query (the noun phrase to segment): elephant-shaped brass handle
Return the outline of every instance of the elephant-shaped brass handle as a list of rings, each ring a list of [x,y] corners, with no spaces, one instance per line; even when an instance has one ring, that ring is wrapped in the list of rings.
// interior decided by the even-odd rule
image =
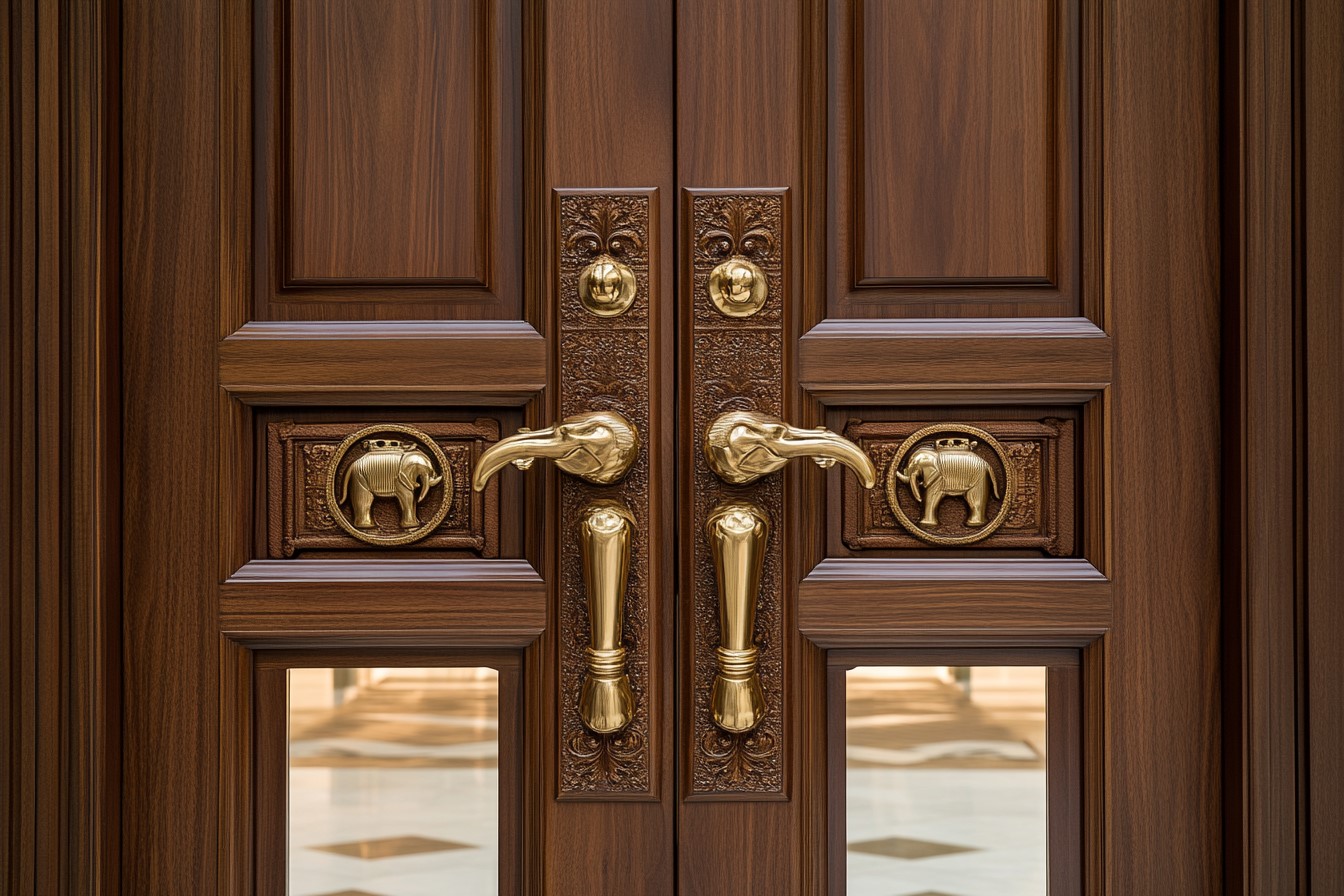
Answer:
[[[750,731],[758,725],[767,709],[758,669],[758,650],[753,641],[756,611],[770,524],[767,514],[758,506],[749,502],[730,501],[719,505],[712,511],[707,522],[707,533],[711,543],[719,595],[720,644],[716,650],[718,671],[713,683],[711,703],[715,723],[726,732],[739,733]]]
[[[624,612],[624,601],[635,523],[630,510],[619,501],[595,501],[582,512],[579,533],[588,603],[590,634],[589,645],[586,651],[587,672],[582,687],[579,704],[580,717],[588,728],[598,734],[615,733],[630,723],[634,712],[634,699],[626,667],[626,650],[621,641]]]
[[[731,411],[718,416],[710,425],[705,436],[704,451],[710,467],[720,478],[732,484],[746,484],[783,467],[794,457],[808,457],[824,469],[839,461],[853,470],[865,488],[873,488],[877,480],[877,472],[871,460],[855,443],[825,428],[805,429],[794,427],[773,416],[751,411]]]
[[[640,441],[636,427],[622,415],[611,410],[571,416],[548,428],[534,431],[524,429],[490,447],[479,458],[473,478],[473,489],[482,491],[490,477],[507,464],[512,463],[520,469],[528,469],[537,458],[549,458],[562,470],[594,484],[605,485],[618,481],[629,471],[639,451]]]

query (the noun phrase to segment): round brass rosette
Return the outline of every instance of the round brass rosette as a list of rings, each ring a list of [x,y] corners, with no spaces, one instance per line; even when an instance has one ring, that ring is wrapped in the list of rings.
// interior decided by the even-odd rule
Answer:
[[[578,289],[580,300],[586,310],[599,317],[615,317],[624,313],[632,306],[637,294],[637,285],[634,272],[629,266],[608,255],[604,254],[585,267],[579,276]]]
[[[889,505],[900,524],[915,537],[930,544],[946,546],[966,545],[983,540],[995,532],[1008,517],[1017,487],[1015,470],[1001,444],[989,432],[962,423],[926,426],[907,438],[892,457],[886,475],[886,494]],[[919,520],[913,519],[902,504],[902,489],[920,509]],[[945,523],[939,517],[953,517],[958,511],[963,511],[962,523]],[[988,517],[987,510],[996,499],[1000,503],[997,512]],[[997,472],[986,453],[991,453],[1000,465]],[[956,534],[940,534],[939,528],[955,528]]]
[[[708,282],[708,292],[716,308],[725,316],[737,318],[749,317],[757,313],[764,305],[768,296],[767,278],[761,268],[747,258],[735,256],[718,265],[711,271]]]
[[[328,510],[339,526],[353,537],[375,546],[394,546],[412,543],[430,535],[446,517],[452,503],[455,486],[447,458],[435,440],[421,430],[401,424],[378,424],[362,428],[348,436],[334,452],[327,472],[325,492]],[[359,456],[347,458],[352,452]]]

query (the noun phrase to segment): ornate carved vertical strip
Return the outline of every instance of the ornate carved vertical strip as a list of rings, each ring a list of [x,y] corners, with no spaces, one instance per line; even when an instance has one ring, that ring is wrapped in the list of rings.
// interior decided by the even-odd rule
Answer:
[[[694,450],[693,511],[693,581],[686,584],[693,596],[691,664],[692,704],[689,789],[692,796],[729,794],[784,795],[785,787],[784,619],[781,545],[789,526],[783,518],[782,477],[773,474],[745,487],[726,484],[711,472],[700,448],[710,421],[727,410],[753,410],[774,415],[783,415],[783,329],[788,283],[785,270],[785,190],[734,191],[690,190],[686,191],[691,295],[685,299],[691,306],[691,400]],[[728,499],[748,499],[769,513],[773,524],[761,581],[754,642],[759,651],[759,670],[767,708],[761,723],[751,732],[730,735],[714,724],[710,699],[716,670],[715,648],[720,642],[717,587],[711,548],[703,526],[715,506]],[[717,265],[734,256],[746,257],[765,272],[769,293],[761,310],[750,317],[729,317],[718,311],[708,295],[709,274]]]
[[[654,690],[649,683],[651,637],[650,624],[650,473],[647,448],[641,451],[627,476],[612,486],[594,486],[569,475],[561,478],[562,527],[559,614],[559,790],[561,799],[611,795],[656,797],[651,738]],[[559,383],[561,416],[600,410],[618,411],[636,426],[647,445],[650,435],[650,298],[653,244],[649,223],[656,219],[656,191],[556,191],[558,258],[556,292],[559,302]],[[584,508],[598,499],[623,501],[636,520],[625,603],[623,638],[635,709],[631,722],[619,732],[599,736],[585,727],[577,710],[586,666],[589,622],[578,531]],[[636,280],[636,296],[626,312],[602,318],[584,309],[577,286],[582,269],[605,254],[631,268]]]

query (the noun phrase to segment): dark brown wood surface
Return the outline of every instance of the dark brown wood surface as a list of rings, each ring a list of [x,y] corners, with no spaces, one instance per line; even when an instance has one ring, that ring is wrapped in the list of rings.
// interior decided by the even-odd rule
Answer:
[[[545,197],[552,187],[658,187],[663,257],[672,259],[677,187],[790,188],[796,309],[784,371],[800,386],[787,400],[791,423],[821,423],[824,404],[913,404],[943,409],[1049,400],[1081,409],[1083,563],[1040,575],[996,559],[986,568],[846,567],[827,559],[824,508],[841,477],[798,465],[783,478],[791,528],[786,567],[795,583],[789,804],[678,804],[667,751],[658,802],[556,804],[553,760],[520,772],[519,861],[523,892],[671,892],[677,871],[683,892],[823,893],[827,877],[827,725],[824,652],[805,636],[853,647],[1079,645],[1084,892],[1327,892],[1344,886],[1337,807],[1341,797],[1338,579],[1340,265],[1340,11],[1323,0],[1085,2],[1053,6],[1078,34],[1014,31],[1019,63],[1054,43],[1073,50],[1041,83],[1069,95],[1052,124],[1076,142],[1078,183],[1052,187],[1079,219],[1050,225],[1077,234],[1075,306],[1025,296],[1044,285],[898,287],[914,297],[895,316],[1078,315],[1070,319],[963,321],[968,329],[837,320],[836,259],[866,257],[852,245],[830,249],[829,114],[860,98],[869,117],[887,114],[878,94],[828,82],[828,23],[849,4],[734,2],[479,4],[513,38],[493,59],[522,126],[491,176],[520,190],[491,216],[473,208],[462,240],[440,245],[407,224],[421,274],[461,251],[512,253],[477,286],[444,282],[305,287],[309,301],[273,303],[269,206],[254,209],[253,174],[272,135],[252,132],[253,99],[278,112],[280,96],[254,91],[253,44],[285,37],[246,7],[207,1],[43,4],[15,1],[0,11],[10,67],[3,97],[4,348],[5,588],[0,750],[6,757],[0,884],[12,893],[243,893],[251,889],[255,825],[276,823],[278,804],[253,801],[254,663],[278,648],[405,645],[416,622],[433,622],[422,643],[459,644],[485,637],[489,595],[512,600],[500,637],[520,646],[553,619],[555,475],[509,473],[527,534],[507,564],[465,575],[400,568],[410,594],[379,621],[355,602],[367,585],[288,580],[254,565],[254,406],[484,403],[544,425],[554,410]],[[527,754],[544,756],[554,737],[554,642],[546,632],[520,657]],[[673,459],[695,449],[664,429],[651,440],[660,457],[654,516],[695,532],[673,502]],[[673,266],[664,267],[654,399],[671,418]],[[672,706],[674,543],[693,536],[661,533],[665,705]],[[331,341],[268,327],[266,320],[397,321],[379,340],[353,328]],[[344,256],[310,240],[307,258],[337,278],[346,262],[379,264],[350,229]],[[499,340],[485,349],[452,323],[493,318]],[[997,237],[933,216],[958,246]],[[996,242],[999,261],[1033,260],[1033,242]],[[895,270],[912,262],[880,241],[865,256]],[[1017,177],[1009,216],[1040,198]],[[395,330],[427,316],[438,320],[421,336]],[[313,609],[316,594],[334,593],[339,613]],[[946,170],[978,190],[971,163]],[[1043,13],[1026,6],[1006,13],[1022,24]],[[967,608],[1004,623],[978,629]],[[367,382],[341,368],[368,361]],[[770,142],[716,138],[768,132]],[[626,115],[639,127],[595,127]]]
[[[1301,624],[1306,642],[1306,719],[1298,722],[1309,731],[1303,767],[1298,769],[1299,803],[1308,828],[1304,879],[1299,880],[1299,892],[1327,893],[1344,891],[1344,727],[1344,680],[1338,660],[1344,653],[1344,555],[1340,548],[1341,518],[1344,514],[1344,363],[1340,348],[1344,341],[1344,205],[1344,125],[1339,114],[1344,101],[1344,6],[1320,0],[1307,0],[1301,34],[1304,41],[1304,102],[1302,176],[1305,313],[1304,321],[1305,449],[1297,487],[1306,496],[1302,546],[1305,563],[1305,597]]]

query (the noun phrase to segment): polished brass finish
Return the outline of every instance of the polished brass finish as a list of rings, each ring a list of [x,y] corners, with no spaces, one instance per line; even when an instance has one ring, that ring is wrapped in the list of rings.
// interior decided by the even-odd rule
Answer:
[[[963,424],[925,426],[907,438],[893,456],[887,472],[886,486],[889,505],[900,523],[916,537],[928,543],[942,545],[959,545],[973,543],[989,536],[1002,524],[1009,514],[1016,489],[1015,471],[1006,451],[994,437],[982,429]],[[967,506],[966,526],[978,530],[968,535],[942,536],[928,530],[939,528],[938,507],[945,496],[962,497]],[[913,522],[900,505],[898,488],[905,485],[923,509],[920,521]],[[1000,486],[990,462],[977,450],[982,444],[997,456],[1006,481]],[[1003,498],[998,513],[986,523],[986,512],[991,492],[995,498]]]
[[[591,503],[583,512],[579,534],[588,607],[590,636],[585,656],[587,667],[579,702],[579,712],[585,726],[595,733],[608,734],[621,730],[633,719],[634,699],[626,667],[626,650],[621,642],[624,617],[624,603],[635,524],[634,516],[622,502],[604,500]]]
[[[571,416],[546,429],[534,431],[524,429],[492,446],[480,456],[473,478],[473,488],[482,491],[490,477],[509,462],[526,471],[538,458],[549,458],[562,470],[594,484],[605,485],[618,481],[627,473],[638,454],[640,444],[639,435],[634,425],[622,415],[610,410]]]
[[[390,546],[414,542],[430,534],[445,517],[452,503],[453,481],[447,459],[436,441],[420,430],[400,424],[379,424],[363,428],[349,435],[336,449],[327,471],[325,486],[328,511],[339,526],[357,538],[371,544]],[[395,497],[399,508],[401,533],[380,534],[371,516],[375,498]],[[419,520],[418,505],[424,501],[431,489],[441,485],[444,493],[436,511],[424,525]],[[345,457],[357,444],[364,453],[345,465]],[[339,495],[336,486],[338,471],[343,466]],[[349,501],[351,513],[347,514],[343,506]],[[394,434],[411,438],[390,438]]]
[[[719,596],[720,643],[715,653],[718,669],[713,685],[711,704],[715,723],[726,732],[740,733],[755,729],[767,709],[758,669],[758,650],[754,642],[755,618],[770,525],[764,510],[752,503],[728,501],[716,507],[707,521],[707,531],[713,553]]]
[[[803,429],[791,426],[772,416],[751,411],[732,411],[719,416],[710,424],[705,436],[704,451],[710,467],[721,479],[733,484],[746,484],[781,468],[794,457],[807,457],[823,468],[829,468],[839,461],[853,470],[865,488],[873,488],[877,480],[876,469],[865,453],[851,441],[825,428]]]
[[[637,296],[637,285],[634,271],[628,265],[604,253],[583,269],[579,276],[578,290],[581,303],[588,312],[600,317],[615,317],[627,312]]]
[[[726,316],[736,318],[750,317],[760,311],[768,297],[768,285],[766,275],[756,263],[740,255],[732,257],[716,266],[711,272],[708,281],[708,292],[716,308]]]

